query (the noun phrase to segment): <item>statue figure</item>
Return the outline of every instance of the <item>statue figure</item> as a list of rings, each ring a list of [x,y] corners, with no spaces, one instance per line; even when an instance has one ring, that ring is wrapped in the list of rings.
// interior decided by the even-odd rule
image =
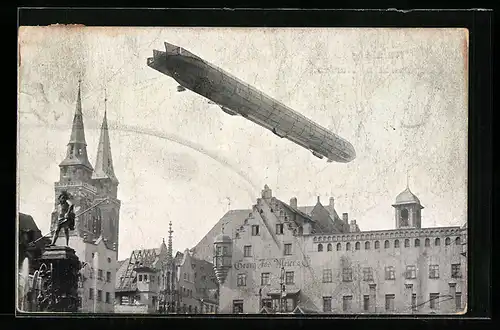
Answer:
[[[59,205],[58,206],[58,223],[52,239],[51,245],[54,245],[57,240],[60,230],[64,229],[66,240],[66,246],[69,246],[69,230],[74,230],[75,220],[74,208],[74,204],[70,201],[71,195],[66,191],[62,191],[58,198]]]

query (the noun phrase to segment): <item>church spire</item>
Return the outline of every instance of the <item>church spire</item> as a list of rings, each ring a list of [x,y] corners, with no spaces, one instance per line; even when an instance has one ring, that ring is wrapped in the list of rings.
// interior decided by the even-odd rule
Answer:
[[[108,130],[107,117],[107,111],[106,104],[107,100],[106,95],[104,101],[105,103],[105,109],[103,121],[102,123],[100,137],[98,147],[96,160],[94,172],[92,178],[95,179],[109,179],[115,183],[119,183],[115,175],[113,166],[111,150],[110,141]]]
[[[172,232],[173,234],[172,226],[172,222],[170,222],[169,225],[169,232],[168,230],[169,236],[168,241],[167,252],[168,258],[171,260],[173,256],[172,253]]]
[[[78,90],[75,113],[74,115],[70,140],[68,144],[67,153],[66,157],[60,165],[60,166],[71,165],[83,165],[92,171],[92,167],[88,159],[85,136],[83,118],[82,110],[81,93],[81,81],[79,80]]]

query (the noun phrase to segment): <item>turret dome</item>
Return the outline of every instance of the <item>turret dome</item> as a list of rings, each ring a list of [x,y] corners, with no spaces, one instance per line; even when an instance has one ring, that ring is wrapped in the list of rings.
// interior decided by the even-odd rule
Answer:
[[[409,188],[407,188],[396,197],[396,201],[394,205],[411,204],[419,204],[420,206],[420,201],[417,196],[416,196],[411,192]]]

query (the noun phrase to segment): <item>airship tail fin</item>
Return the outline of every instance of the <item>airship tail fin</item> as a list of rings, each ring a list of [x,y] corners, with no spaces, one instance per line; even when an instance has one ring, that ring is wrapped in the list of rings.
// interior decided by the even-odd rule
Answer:
[[[180,47],[170,44],[166,42],[164,42],[165,47],[167,54],[167,55],[171,55],[178,54],[179,52]]]

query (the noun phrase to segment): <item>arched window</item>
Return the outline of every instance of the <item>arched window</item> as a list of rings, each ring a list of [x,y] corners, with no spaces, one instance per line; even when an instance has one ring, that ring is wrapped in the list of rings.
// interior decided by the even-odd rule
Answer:
[[[415,247],[419,247],[420,245],[420,241],[417,237],[417,239],[415,239],[414,244]]]
[[[365,250],[369,250],[370,248],[370,243],[371,242],[367,241],[365,243]]]
[[[337,249],[336,247],[337,251],[341,251],[341,243],[337,243]]]
[[[404,244],[405,247],[410,247],[410,240],[409,239],[405,239]]]
[[[323,250],[323,245],[322,244],[318,244],[318,252],[322,252]]]
[[[380,243],[378,240],[374,242],[376,243],[373,245],[375,245],[375,249],[379,249],[380,247]]]
[[[401,218],[400,225],[403,227],[408,226],[408,210],[406,209],[402,209],[401,212]]]
[[[390,247],[390,243],[387,239],[384,243],[384,248],[386,248],[386,249]]]
[[[360,242],[356,242],[355,245],[355,250],[360,250]]]
[[[327,251],[332,251],[332,244],[330,243],[328,243],[327,247]]]
[[[346,251],[350,251],[351,250],[351,246],[350,242],[347,242],[346,245]]]
[[[425,247],[430,247],[430,240],[431,239],[427,238],[425,240]]]
[[[436,238],[435,241],[435,246],[440,246],[440,238]]]
[[[460,237],[458,237],[455,239],[455,243],[456,245],[460,245],[461,244],[461,240]]]
[[[448,237],[446,237],[445,241],[445,245],[450,245],[451,241],[452,240]]]
[[[399,241],[397,238],[394,242],[394,246],[395,248],[399,248]]]

